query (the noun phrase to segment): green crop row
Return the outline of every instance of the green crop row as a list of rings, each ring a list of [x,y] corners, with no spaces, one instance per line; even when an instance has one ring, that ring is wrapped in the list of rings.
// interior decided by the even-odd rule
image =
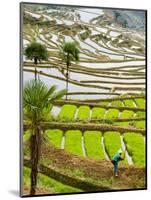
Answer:
[[[60,112],[58,116],[59,118],[60,119],[66,121],[70,121],[74,120],[74,118],[76,111],[77,107],[75,105],[71,105],[65,104],[67,105],[63,105]]]
[[[125,142],[128,153],[131,155],[134,163],[135,164],[138,166],[145,166],[145,146],[144,139],[142,135],[137,133],[125,133],[123,137],[124,141]]]
[[[92,112],[92,119],[99,119],[104,118],[105,112],[106,110],[103,108],[93,107]]]
[[[37,188],[38,188],[43,190],[44,188],[47,193],[44,194],[59,193],[69,193],[78,192],[82,192],[82,190],[76,188],[63,184],[40,173],[38,173],[37,182]],[[26,167],[24,167],[23,170],[23,186],[27,188],[30,188],[30,169]]]
[[[107,102],[103,101],[99,103],[101,104],[100,105],[104,106],[108,106],[109,102],[105,101]]]
[[[86,106],[80,106],[78,112],[77,119],[80,120],[88,120],[90,117],[90,107]]]
[[[134,107],[134,101],[132,100],[125,100],[123,101],[125,105],[125,106],[130,107]]]
[[[119,107],[117,106],[121,107],[123,106],[123,105],[122,101],[118,100],[114,101],[112,101],[111,104],[111,106],[116,106]]]
[[[60,148],[61,147],[61,143],[63,132],[62,130],[54,129],[48,129],[50,130],[46,130],[45,132],[49,142],[55,146],[55,147]]]
[[[146,121],[144,120],[140,121],[135,121],[134,123],[135,127],[145,129],[146,125]]]
[[[120,137],[120,133],[119,132],[111,131],[107,131],[109,132],[105,132],[104,135],[104,142],[106,151],[110,159],[112,159],[114,155],[118,152],[119,149],[122,149]],[[124,161],[121,161],[125,163],[127,162],[126,159],[126,157]]]
[[[136,114],[136,117],[144,117],[145,118],[146,117],[146,113],[142,111],[138,111]]]
[[[84,134],[84,142],[87,156],[90,158],[97,159],[103,159],[105,158],[104,155],[103,149],[101,145],[101,143],[102,133],[99,131],[85,131]]]
[[[132,118],[134,116],[134,112],[129,110],[125,110],[121,113],[120,118]]]
[[[145,108],[145,99],[135,99],[135,101],[138,107],[143,108]]]
[[[115,109],[109,109],[107,112],[106,116],[104,117],[107,119],[109,119],[118,118],[119,114],[119,110]]]
[[[76,155],[78,155],[83,156],[82,145],[82,135],[81,131],[77,130],[70,130],[66,132],[65,135],[65,150]]]

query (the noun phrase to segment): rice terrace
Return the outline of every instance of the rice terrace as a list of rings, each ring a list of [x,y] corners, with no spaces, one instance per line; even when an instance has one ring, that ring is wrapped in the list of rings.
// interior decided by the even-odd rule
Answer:
[[[23,71],[23,120],[23,183],[22,196],[31,196],[36,195],[93,192],[134,189],[141,189],[146,188],[146,51],[146,40],[145,19],[146,15],[145,11],[139,10],[130,10],[99,8],[91,8],[85,7],[22,3],[21,5],[22,23],[22,42],[23,46],[22,55],[23,61],[22,65]],[[112,159],[120,148],[125,157],[119,164],[119,176],[115,178]]]

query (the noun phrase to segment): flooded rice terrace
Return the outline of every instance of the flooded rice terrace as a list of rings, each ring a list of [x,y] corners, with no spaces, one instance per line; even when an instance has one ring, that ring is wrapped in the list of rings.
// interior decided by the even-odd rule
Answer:
[[[37,66],[38,77],[48,85],[57,85],[59,89],[64,89],[66,86],[66,71],[67,69],[66,64],[62,59],[59,52],[60,50],[60,46],[65,42],[76,42],[77,45],[80,51],[79,58],[80,56],[79,62],[72,62],[69,68],[69,93],[68,98],[72,99],[97,99],[115,97],[119,95],[128,94],[136,94],[145,93],[145,73],[146,69],[145,54],[145,29],[140,26],[133,27],[126,19],[125,14],[122,16],[121,10],[118,16],[113,10],[90,8],[70,7],[48,6],[43,6],[33,5],[32,7],[24,6],[23,29],[23,48],[33,41],[37,41],[45,45],[50,54],[49,61],[41,61]],[[23,55],[23,76],[24,82],[34,78],[34,65],[32,61],[27,59]],[[120,17],[125,16],[124,22],[119,21]],[[131,14],[132,17],[133,11],[129,11]]]

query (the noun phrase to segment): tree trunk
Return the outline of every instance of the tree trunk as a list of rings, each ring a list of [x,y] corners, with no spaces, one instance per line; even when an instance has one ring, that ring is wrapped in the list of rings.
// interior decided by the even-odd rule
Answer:
[[[41,149],[41,133],[39,128],[37,128],[34,130],[34,134],[31,137],[30,141],[30,145],[31,161],[30,159],[31,165],[31,171],[30,178],[31,182],[30,195],[32,195],[32,196],[36,194],[37,179],[38,167],[40,157]]]
[[[37,81],[37,61],[38,61],[37,57],[34,58],[35,70],[35,81]]]

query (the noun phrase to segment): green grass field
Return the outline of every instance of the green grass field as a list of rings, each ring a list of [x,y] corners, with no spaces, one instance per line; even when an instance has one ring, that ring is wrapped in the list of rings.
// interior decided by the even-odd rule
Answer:
[[[134,101],[132,100],[125,100],[123,101],[125,105],[125,106],[130,107],[134,107]]]
[[[137,113],[136,111],[136,117],[144,117],[145,118],[146,117],[146,113],[142,111],[138,111]]]
[[[61,143],[63,132],[62,130],[55,129],[51,129],[46,131],[45,132],[49,142],[55,146],[55,147],[60,148],[61,147]]]
[[[119,107],[117,106],[121,107],[123,106],[123,105],[122,101],[118,100],[114,101],[112,101],[111,104],[111,106],[116,106]]]
[[[104,141],[106,152],[107,152],[110,159],[112,159],[114,155],[118,152],[119,149],[122,149],[120,138],[120,133],[118,132],[112,131],[108,131],[104,133]],[[121,162],[127,163],[126,157],[125,160],[124,160]]]
[[[104,106],[108,106],[109,102],[107,101],[103,101],[99,103],[101,104],[100,105]]]
[[[133,133],[129,132],[130,133],[125,133],[123,137],[125,143],[127,148],[128,152],[132,157],[134,164],[138,166],[145,166],[145,148],[144,139],[142,135],[137,133]]]
[[[146,121],[144,120],[140,121],[137,121],[133,124],[138,128],[140,128],[145,129],[146,127]]]
[[[90,158],[97,159],[103,159],[105,158],[104,155],[103,149],[101,145],[101,143],[102,133],[99,131],[85,131],[84,134],[84,142],[87,156]]]
[[[65,150],[76,155],[83,156],[82,145],[82,135],[81,131],[77,130],[70,130],[66,132],[65,135]]]
[[[58,116],[58,118],[64,121],[70,121],[74,120],[74,118],[76,111],[77,107],[75,105],[71,105],[65,104],[67,105],[63,105],[60,112]]]
[[[92,112],[92,119],[100,119],[104,118],[104,116],[106,109],[103,108],[93,107]]]
[[[145,99],[135,99],[135,101],[138,107],[143,108],[145,108],[146,104],[145,106],[146,102],[145,104]]]
[[[80,106],[78,112],[77,119],[80,120],[88,120],[90,117],[90,107],[86,106]]]
[[[118,118],[119,114],[119,110],[115,109],[109,109],[107,112],[106,116],[104,117],[107,119],[111,119]]]
[[[40,173],[38,173],[38,179],[37,186],[40,190],[40,188],[45,190],[48,192],[45,194],[63,193],[67,193],[82,192],[82,190],[66,185],[63,184]],[[30,185],[30,169],[26,167],[24,167],[23,172],[23,177],[24,187],[28,187],[29,189]]]
[[[120,118],[132,118],[134,116],[134,112],[129,110],[125,110],[121,113]]]

